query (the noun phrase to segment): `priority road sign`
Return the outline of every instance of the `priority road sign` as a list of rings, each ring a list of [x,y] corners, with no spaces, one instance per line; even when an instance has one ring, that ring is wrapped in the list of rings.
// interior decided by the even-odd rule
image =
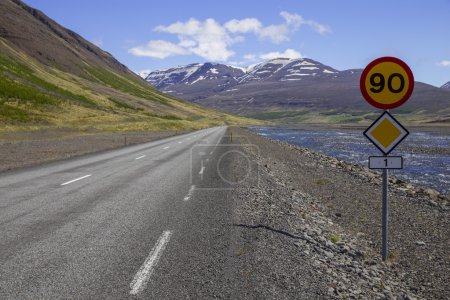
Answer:
[[[393,109],[405,103],[410,97],[414,88],[414,78],[411,70],[408,65],[398,58],[390,57],[382,57],[371,62],[364,70],[360,78],[360,86],[361,92],[366,101],[373,106],[380,109]]]
[[[372,169],[402,169],[403,167],[403,157],[401,156],[373,156],[369,157],[369,168]]]
[[[361,92],[366,101],[373,106],[380,109],[387,110],[398,107],[405,103],[410,97],[414,88],[414,78],[411,70],[408,65],[398,58],[390,57],[382,57],[371,62],[364,70],[360,79],[360,86]],[[385,111],[363,134],[386,156],[380,157],[369,157],[369,168],[376,169],[382,169],[382,244],[382,249],[381,254],[384,261],[388,259],[388,170],[402,168],[403,166],[403,161],[402,157],[393,157],[387,156],[409,133],[389,112]]]
[[[386,111],[368,128],[367,128],[364,134],[384,155],[388,155],[401,141],[409,135],[409,133],[390,113]]]

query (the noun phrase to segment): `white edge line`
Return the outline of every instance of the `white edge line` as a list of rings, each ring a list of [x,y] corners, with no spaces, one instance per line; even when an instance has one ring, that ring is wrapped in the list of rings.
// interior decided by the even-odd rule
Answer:
[[[186,201],[190,200],[195,189],[195,185],[192,185],[190,189],[189,190],[188,194],[184,197],[184,201]]]
[[[137,160],[141,159],[147,156],[145,155],[135,158]]]
[[[84,179],[93,175],[90,174],[88,175],[86,175],[75,179],[61,184],[61,186],[67,185],[74,182]]]
[[[133,280],[130,285],[131,290],[130,293],[132,295],[136,295],[142,291],[146,286],[154,270],[154,268],[157,264],[166,246],[170,239],[172,232],[170,231],[164,231],[158,240],[156,244],[145,261],[136,274]]]

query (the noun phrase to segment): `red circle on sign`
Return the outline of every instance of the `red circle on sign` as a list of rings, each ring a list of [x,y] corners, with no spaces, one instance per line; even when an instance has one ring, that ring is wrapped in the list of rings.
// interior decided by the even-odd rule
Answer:
[[[393,57],[382,57],[373,61],[367,65],[362,74],[360,78],[360,89],[363,96],[368,103],[377,108],[382,109],[392,109],[400,106],[408,100],[412,94],[414,87],[414,77],[412,72],[408,65],[400,59]],[[377,65],[385,62],[389,62],[394,63],[399,65],[403,68],[406,73],[408,77],[409,83],[407,91],[403,97],[399,101],[389,104],[383,104],[373,100],[369,94],[366,89],[366,78],[371,70]]]

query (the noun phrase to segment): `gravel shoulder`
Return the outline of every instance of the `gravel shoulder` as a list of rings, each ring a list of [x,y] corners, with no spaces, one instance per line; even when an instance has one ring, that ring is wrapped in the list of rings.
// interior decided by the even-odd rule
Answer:
[[[262,274],[260,280],[248,279],[265,294],[264,298],[287,299],[291,298],[310,299],[338,298],[367,299],[450,299],[450,210],[448,197],[429,189],[418,188],[394,178],[390,178],[390,259],[383,263],[380,256],[381,230],[381,182],[379,173],[298,147],[257,135],[246,129],[233,128],[233,134],[249,159],[257,165],[250,177],[252,178],[237,185],[234,193],[236,208],[236,222],[241,225],[243,243],[242,254],[247,260],[248,273]],[[254,147],[245,147],[251,143]]]
[[[137,132],[115,133],[107,133],[60,137],[56,137],[54,132],[51,133],[41,132],[17,134],[15,137],[22,140],[11,141],[12,137],[6,137],[0,140],[0,172],[19,168],[32,166],[44,163],[101,151],[109,150],[135,144],[143,143],[177,135],[186,132],[166,131],[158,132]],[[66,132],[62,133],[57,134],[67,134]]]

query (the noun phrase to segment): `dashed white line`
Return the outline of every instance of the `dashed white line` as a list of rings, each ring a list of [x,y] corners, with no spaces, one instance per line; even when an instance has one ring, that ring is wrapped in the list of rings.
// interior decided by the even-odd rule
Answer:
[[[195,185],[192,185],[190,189],[189,190],[188,194],[184,197],[184,201],[186,201],[190,200],[195,189]]]
[[[204,165],[202,168],[201,166],[201,170],[199,172],[200,175],[202,175],[205,169]]]
[[[203,182],[203,174],[205,169],[204,164],[202,159],[201,162],[201,168],[199,172],[199,175],[201,175],[201,179]]]
[[[86,175],[75,179],[61,184],[61,186],[67,185],[74,182],[84,179],[93,175],[90,174],[88,175]]]
[[[143,264],[139,270],[136,274],[133,280],[130,285],[131,290],[130,293],[132,295],[136,295],[146,288],[146,286],[154,270],[154,268],[157,264],[160,258],[170,239],[172,232],[170,231],[164,231],[162,235],[159,238],[156,244]]]
[[[168,146],[166,147],[162,148],[165,150],[171,148]]]
[[[183,141],[179,141],[178,144],[181,144],[182,142]]]
[[[145,155],[143,155],[134,159],[138,160],[141,159],[147,156]]]

